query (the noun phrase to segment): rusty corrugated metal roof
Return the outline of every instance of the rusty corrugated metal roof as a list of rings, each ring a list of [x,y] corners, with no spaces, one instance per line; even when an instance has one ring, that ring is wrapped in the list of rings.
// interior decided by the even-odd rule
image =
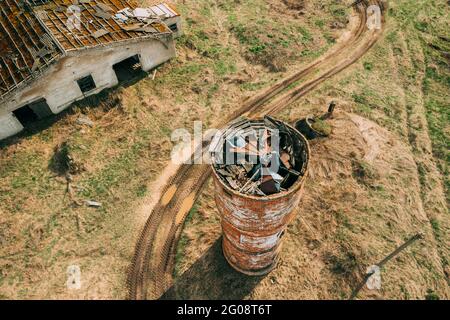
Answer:
[[[19,0],[2,0],[0,3],[0,97],[8,93],[24,82],[30,79],[35,74],[50,64],[57,58],[63,54],[54,41],[37,19],[30,6]]]
[[[102,18],[97,9],[97,4],[104,4],[112,10],[107,15],[113,15],[119,11],[128,8],[132,10],[138,7],[137,3],[132,0],[112,0],[90,1],[80,1],[78,5],[82,10],[80,14],[80,29],[75,29],[69,30],[67,22],[69,18],[67,11],[71,3],[64,0],[49,0],[47,4],[34,7],[37,13],[46,12],[43,14],[39,14],[44,24],[57,40],[65,51],[75,50],[89,48],[101,45],[107,45],[115,42],[152,37],[163,34],[170,34],[171,32],[165,25],[157,22],[150,24],[156,31],[151,32],[139,31],[141,32],[127,31],[137,27],[140,22],[136,19],[128,19],[125,23],[113,18]],[[100,30],[105,30],[108,32],[104,35],[97,38],[91,35]],[[178,15],[175,11],[168,6],[164,7],[169,9],[172,15]]]
[[[14,90],[20,85],[37,76],[54,61],[70,51],[93,48],[99,46],[106,46],[119,42],[164,37],[172,33],[168,27],[156,19],[150,23],[133,18],[123,21],[111,18],[119,11],[128,8],[134,11],[138,6],[134,0],[78,0],[78,7],[81,8],[79,28],[69,28],[68,21],[70,14],[69,8],[74,2],[70,0],[0,0],[0,98],[4,99],[6,95]],[[157,15],[164,12],[168,18],[180,15],[172,5],[159,3],[154,5],[150,10]],[[98,5],[107,9],[109,18],[105,18],[104,11],[99,14]]]

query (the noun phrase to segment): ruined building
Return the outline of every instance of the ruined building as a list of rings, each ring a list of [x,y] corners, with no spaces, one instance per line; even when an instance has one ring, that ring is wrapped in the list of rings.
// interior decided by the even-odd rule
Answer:
[[[115,86],[137,68],[147,72],[175,56],[174,38],[181,32],[180,17],[175,8],[169,4],[161,3],[145,8],[140,8],[131,0],[0,0],[0,140],[11,136],[21,131],[28,122],[59,113],[76,101],[97,93],[106,88]]]

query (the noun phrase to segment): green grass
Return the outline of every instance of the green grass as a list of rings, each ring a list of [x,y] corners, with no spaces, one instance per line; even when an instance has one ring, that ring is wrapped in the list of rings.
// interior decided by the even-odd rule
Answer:
[[[449,176],[450,154],[450,138],[449,134],[450,130],[450,104],[448,98],[448,94],[450,91],[450,77],[449,66],[442,65],[442,58],[438,55],[442,54],[432,49],[427,48],[427,62],[428,68],[424,80],[424,86],[426,115],[428,123],[429,130],[433,145],[433,153],[438,162],[438,166],[442,174],[445,178],[445,183],[448,204],[450,201],[450,180]],[[450,45],[446,45],[445,50],[450,50]],[[431,63],[434,67],[432,68],[428,67]]]
[[[450,59],[445,56],[445,52],[450,52],[450,33],[447,25],[448,19],[448,5],[443,1],[423,1],[401,0],[389,9],[389,16],[392,20],[391,27],[386,32],[385,41],[392,46],[394,54],[400,61],[406,57],[411,57],[411,66],[399,65],[400,76],[405,79],[407,106],[410,110],[412,103],[417,103],[417,93],[422,90],[429,133],[433,147],[433,154],[439,169],[444,179],[448,204],[450,204],[450,180],[449,176],[450,152],[450,112],[448,96],[450,89]],[[378,123],[391,129],[401,132],[397,130],[403,110],[399,108],[399,99],[393,94],[388,94],[371,90],[370,76],[359,75],[362,81],[361,88],[353,93],[352,97],[359,113],[374,120]],[[372,73],[385,74],[385,81],[392,81],[393,72],[382,57],[386,57],[385,46],[376,45],[367,56],[362,64],[364,69]],[[402,48],[399,41],[400,31],[408,44],[407,52]],[[382,110],[386,117],[374,116],[374,108]],[[417,80],[423,69],[423,63],[425,73],[421,87]],[[422,54],[424,60],[418,59]],[[374,78],[375,84],[379,81]],[[419,131],[423,128],[414,128]],[[421,179],[425,173],[421,173]],[[395,22],[396,28],[392,27]]]
[[[363,63],[365,70],[370,71],[373,69],[373,64],[370,62],[364,62],[364,65]]]
[[[448,9],[443,1],[431,1],[430,5],[419,7],[424,14],[420,15],[414,24],[414,28],[419,31],[418,35],[421,47],[425,57],[425,74],[422,85],[424,94],[426,113],[430,135],[433,145],[433,154],[437,160],[438,166],[443,176],[446,189],[447,201],[450,205],[450,180],[449,175],[450,153],[450,138],[449,134],[450,130],[450,112],[448,96],[450,91],[450,58],[444,54],[450,51],[450,32],[448,28]]]
[[[143,143],[136,143],[106,166],[103,170],[93,176],[88,177],[84,182],[86,188],[82,194],[88,199],[97,199],[102,198],[106,195],[110,189],[124,183],[124,182],[128,180],[130,175],[134,175],[135,162],[137,161],[139,152],[143,147]]]
[[[438,296],[432,289],[428,289],[430,290],[427,290],[427,292],[425,296],[425,300],[440,300],[439,294]]]

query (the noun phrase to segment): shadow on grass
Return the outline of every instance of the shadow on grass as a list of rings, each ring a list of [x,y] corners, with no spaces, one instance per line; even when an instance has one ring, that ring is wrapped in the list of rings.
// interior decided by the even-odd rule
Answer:
[[[247,276],[240,273],[231,268],[225,259],[222,252],[222,238],[219,238],[186,272],[176,279],[174,284],[161,298],[161,300],[191,300],[198,299],[202,300],[206,299],[213,300],[219,299],[228,300],[242,300],[251,293],[256,286],[260,283],[264,276],[254,277]]]
[[[94,95],[86,97],[83,99],[75,102],[69,107],[60,113],[48,117],[34,122],[26,126],[22,131],[15,135],[6,139],[0,141],[0,149],[16,144],[45,130],[52,126],[56,123],[63,120],[69,115],[73,113],[73,108],[76,107],[82,111],[91,108],[101,106],[107,111],[115,107],[120,104],[120,99],[117,95],[120,89],[130,87],[148,76],[148,73],[143,71],[139,71],[132,75],[134,76],[126,79],[121,82],[116,86],[112,88],[108,88]]]

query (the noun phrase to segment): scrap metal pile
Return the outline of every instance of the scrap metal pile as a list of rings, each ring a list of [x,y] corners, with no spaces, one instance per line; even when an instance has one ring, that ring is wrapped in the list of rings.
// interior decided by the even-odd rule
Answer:
[[[267,116],[261,121],[242,120],[233,124],[219,136],[215,138],[211,145],[211,154],[215,171],[225,184],[239,193],[256,196],[266,196],[276,194],[287,190],[305,173],[307,157],[307,145],[299,138],[300,134],[288,125]]]
[[[129,0],[50,0],[44,4],[34,3],[32,9],[36,15],[66,50],[86,48],[98,45],[107,45],[114,42],[132,39],[140,39],[144,37],[162,40],[176,32],[179,15],[174,8],[165,3],[147,7],[139,7],[135,1]]]
[[[75,13],[82,11],[95,9],[90,13],[91,17],[94,16],[105,20],[114,19],[121,27],[125,31],[156,33],[161,32],[151,26],[155,23],[163,24],[165,19],[178,15],[167,6],[163,4],[156,6],[145,8],[134,8],[126,7],[120,10],[117,9],[112,3],[109,5],[100,1],[84,0],[75,0],[72,5],[67,7],[64,5],[58,5],[53,11],[60,12]],[[109,30],[103,29],[105,33],[99,32],[97,37],[105,35]]]
[[[138,8],[132,9],[128,7],[121,10],[117,11],[107,5],[98,2],[95,7],[96,11],[93,15],[105,19],[112,19],[116,20],[123,30],[128,31],[156,33],[161,31],[156,29],[151,24],[157,23],[162,24],[164,19],[168,18],[174,15],[167,7],[161,6],[162,10],[158,7],[146,8]]]
[[[15,89],[20,85],[33,77],[35,72],[40,71],[51,64],[56,59],[62,55],[62,51],[57,46],[55,42],[38,20],[31,10],[27,2],[22,1],[0,0],[0,99],[4,99],[7,94]]]

